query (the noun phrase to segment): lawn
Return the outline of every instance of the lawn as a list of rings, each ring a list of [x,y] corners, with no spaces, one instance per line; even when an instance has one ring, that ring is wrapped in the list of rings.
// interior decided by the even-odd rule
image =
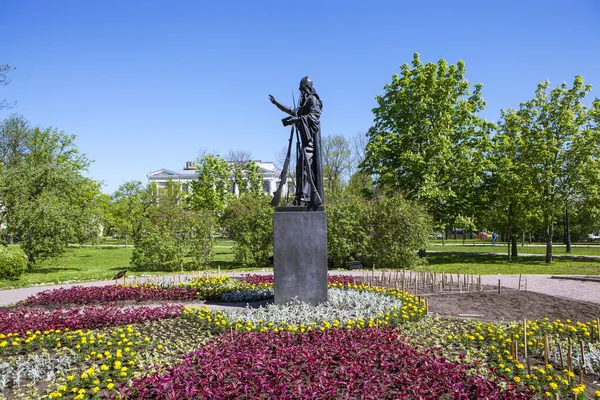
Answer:
[[[554,257],[552,264],[546,264],[544,255],[536,256],[525,256],[513,257],[511,262],[507,261],[507,255],[499,255],[483,254],[476,252],[471,253],[445,252],[431,252],[426,255],[428,264],[419,268],[419,270],[453,273],[457,272],[478,275],[501,274],[541,274],[564,275],[600,275],[600,259],[590,259],[570,257]]]
[[[0,288],[13,288],[24,287],[42,284],[55,284],[63,282],[78,282],[100,280],[110,280],[120,270],[128,269],[127,277],[145,274],[157,274],[164,275],[164,272],[136,270],[129,265],[133,249],[132,245],[127,248],[123,246],[101,246],[70,247],[64,255],[55,259],[45,261],[33,270],[24,274],[20,279],[15,281],[7,280],[0,280]],[[217,272],[223,269],[251,270],[241,268],[233,262],[232,241],[220,241],[215,245],[213,263],[204,271],[212,271]]]
[[[429,246],[428,250],[436,252],[438,251],[449,252],[462,252],[485,253],[499,253],[508,254],[507,243],[500,243],[495,246],[485,242],[483,243],[471,242],[464,245],[454,242],[442,246],[441,243],[433,243]],[[586,256],[600,256],[600,246],[592,245],[580,245],[572,246],[572,253],[566,253],[566,248],[562,245],[553,245],[553,255]],[[545,245],[527,245],[523,246],[519,245],[517,247],[519,254],[538,254],[542,255],[546,253],[546,249]]]
[[[440,272],[479,274],[553,274],[600,275],[600,259],[583,259],[575,257],[555,257],[551,265],[544,263],[543,247],[532,247],[519,248],[521,254],[536,252],[540,256],[515,256],[509,264],[506,255],[483,254],[491,252],[504,252],[507,247],[495,246],[462,246],[454,244],[443,246],[431,245],[427,258],[428,264],[418,269]],[[129,264],[134,247],[112,246],[86,246],[82,247],[71,247],[65,255],[56,259],[46,261],[32,271],[23,275],[19,281],[0,280],[0,288],[13,288],[44,284],[55,284],[63,282],[78,282],[98,280],[110,280],[119,270],[128,269],[127,277],[145,274],[155,274],[164,275],[164,272],[135,270]],[[232,248],[234,241],[218,241],[213,250],[213,263],[204,272],[238,271],[242,272],[256,270],[251,268],[244,268],[234,261]],[[600,255],[600,248],[591,247],[589,248],[574,248],[574,255]],[[564,254],[562,249],[557,248],[555,254]]]

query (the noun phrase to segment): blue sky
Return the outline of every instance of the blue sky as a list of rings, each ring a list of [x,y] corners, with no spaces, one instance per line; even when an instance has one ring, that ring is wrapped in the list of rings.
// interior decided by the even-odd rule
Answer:
[[[280,150],[287,145],[288,129],[281,126],[282,113],[267,100],[269,93],[288,105],[301,77],[309,74],[324,103],[322,122],[323,135],[342,134],[349,138],[371,126],[375,99],[403,63],[410,62],[415,51],[426,62],[444,59],[450,63],[465,60],[469,82],[483,82],[487,107],[483,117],[496,121],[502,108],[516,107],[533,96],[537,82],[548,78],[554,86],[580,75],[595,87],[586,102],[600,96],[600,0],[541,1],[322,1],[308,2],[264,1],[222,1],[62,0],[56,1],[0,0],[0,63],[16,67],[9,85],[0,89],[0,98],[19,103],[16,109],[0,110],[1,120],[14,112],[24,115],[34,126],[55,127],[77,136],[77,147],[94,161],[88,175],[105,183],[104,192],[112,193],[126,180],[146,181],[146,174],[159,168],[180,169],[204,150],[225,156],[231,148],[249,151],[254,159],[275,161]]]

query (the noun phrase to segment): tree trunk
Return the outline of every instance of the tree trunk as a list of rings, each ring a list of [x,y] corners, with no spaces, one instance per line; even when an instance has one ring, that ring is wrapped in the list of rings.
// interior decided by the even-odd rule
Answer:
[[[507,241],[507,250],[508,258],[508,262],[511,262],[511,243],[510,236]]]
[[[518,255],[517,238],[516,234],[513,234],[512,236],[511,234],[512,250],[511,252],[513,257],[517,257]]]
[[[529,238],[529,240],[528,241],[531,246],[532,242],[532,235],[530,231],[528,236]]]
[[[571,253],[572,251],[571,247],[570,226],[570,225],[568,209],[566,206],[565,211],[565,237],[566,253]]]
[[[545,262],[547,263],[551,263],[552,261],[552,248],[553,226],[553,222],[548,222],[546,228],[546,255]]]

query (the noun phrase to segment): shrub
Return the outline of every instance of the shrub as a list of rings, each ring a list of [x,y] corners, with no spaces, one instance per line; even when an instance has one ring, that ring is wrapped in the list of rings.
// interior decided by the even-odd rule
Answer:
[[[174,236],[168,227],[166,222],[158,219],[156,221],[148,220],[143,223],[143,227],[139,236],[136,240],[131,260],[131,264],[136,267],[154,271],[174,271],[182,268],[183,260],[183,256],[178,250],[176,245]]]
[[[0,247],[0,279],[18,280],[27,268],[27,258],[24,252],[19,248],[14,248]]]
[[[229,237],[236,242],[233,249],[235,261],[248,266],[257,267],[267,266],[269,263],[269,257],[272,253],[273,249],[273,208],[270,206],[268,197],[261,195],[257,196],[248,193],[233,199],[229,202],[222,217],[222,222],[227,231]]]
[[[345,267],[349,261],[356,259],[366,262],[380,268],[410,268],[419,264],[422,260],[417,256],[417,251],[425,248],[428,241],[428,235],[431,230],[431,220],[422,207],[395,194],[383,194],[374,199],[369,200],[346,193],[327,204],[328,253],[329,259],[335,267]]]
[[[360,254],[364,254],[368,234],[368,230],[366,218],[366,203],[362,198],[352,195],[344,195],[329,201],[326,206],[327,220],[327,237],[328,257],[333,267],[340,268],[345,268],[348,262],[354,260]]]
[[[145,219],[139,236],[136,240],[131,262],[134,266],[148,270],[161,271],[192,270],[210,263],[212,259],[213,234],[215,227],[215,218],[212,212],[203,210],[195,212],[179,210],[179,212],[174,212],[170,215],[163,215],[158,217]]]
[[[370,229],[367,250],[364,256],[365,260],[377,267],[384,268],[411,268],[422,262],[416,251],[426,248],[432,226],[431,220],[422,207],[413,202],[408,201],[399,195],[383,195],[380,197],[369,201],[368,212],[368,225]]]

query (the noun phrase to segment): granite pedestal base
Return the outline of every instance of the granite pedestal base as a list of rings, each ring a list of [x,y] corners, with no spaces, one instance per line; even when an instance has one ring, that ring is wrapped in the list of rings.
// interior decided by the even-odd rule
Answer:
[[[309,210],[305,207],[291,206],[275,207],[274,220],[274,298],[275,304],[287,304],[295,299],[308,304],[317,305],[327,301],[327,230],[326,215],[322,206],[315,210]]]

